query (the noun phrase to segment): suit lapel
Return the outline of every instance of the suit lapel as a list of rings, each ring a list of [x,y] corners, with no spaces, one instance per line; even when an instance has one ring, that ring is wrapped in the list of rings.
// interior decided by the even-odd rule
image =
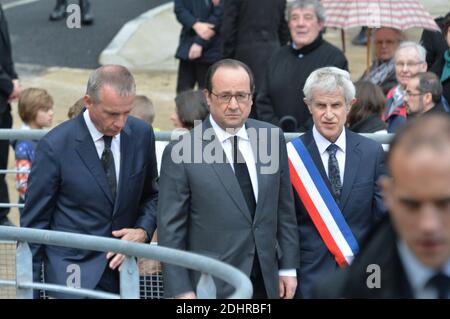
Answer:
[[[247,206],[245,199],[242,193],[238,182],[231,167],[230,163],[226,162],[219,162],[214,161],[211,165],[213,169],[217,176],[231,198],[239,209],[248,220],[252,223],[252,218]],[[203,142],[202,151],[210,143],[216,143],[214,150],[220,150],[222,158],[226,160],[226,156],[222,147],[215,134],[212,134],[212,141],[204,138],[210,134],[202,134],[202,144]],[[213,129],[208,117],[204,122],[203,132],[208,129],[214,130]]]
[[[119,210],[120,206],[121,200],[125,193],[125,190],[129,176],[132,171],[132,166],[134,162],[135,151],[133,151],[135,142],[132,137],[132,133],[130,127],[126,125],[120,134],[120,150],[121,154],[120,156],[121,160],[119,177],[118,190],[116,197],[116,204],[113,213],[113,215]]]
[[[76,147],[76,151],[79,155],[81,159],[86,166],[94,177],[100,187],[110,202],[114,204],[112,197],[112,193],[108,184],[105,173],[98,156],[94,143],[86,125],[84,121],[83,114],[77,117],[78,127],[76,139],[78,143]]]
[[[358,147],[359,143],[355,141],[354,137],[352,135],[353,133],[347,130],[346,133],[346,153],[345,170],[343,186],[341,197],[341,210],[345,205],[348,199],[356,176],[359,169],[360,162],[361,158],[361,153]]]

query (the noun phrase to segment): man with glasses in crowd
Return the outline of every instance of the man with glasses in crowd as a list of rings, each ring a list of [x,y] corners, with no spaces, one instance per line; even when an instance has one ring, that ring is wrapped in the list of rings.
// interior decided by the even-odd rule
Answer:
[[[387,106],[382,118],[387,124],[387,129],[389,133],[395,133],[398,129],[400,127],[406,123],[407,111],[404,101],[406,86],[411,78],[421,72],[427,71],[426,56],[426,51],[422,46],[414,42],[407,41],[401,43],[395,54],[395,72],[398,85],[394,86],[387,94]]]
[[[158,211],[158,239],[160,245],[197,253],[218,259],[239,269],[249,276],[253,285],[253,298],[293,298],[297,284],[296,272],[299,262],[298,236],[283,133],[275,126],[247,118],[251,110],[254,87],[253,76],[248,66],[236,60],[226,59],[215,63],[207,73],[205,94],[211,115],[188,134],[183,135],[180,141],[170,143],[165,149],[162,162]],[[195,288],[199,277],[198,272],[191,273],[186,269],[170,265],[163,265],[165,295],[180,298],[196,298]],[[233,288],[222,281],[216,281],[217,298],[225,298],[233,292]]]
[[[443,112],[449,112],[441,101],[442,97],[442,85],[438,77],[433,72],[424,72],[426,73],[421,73],[415,76],[408,82],[404,99],[407,107],[408,117],[426,113]]]

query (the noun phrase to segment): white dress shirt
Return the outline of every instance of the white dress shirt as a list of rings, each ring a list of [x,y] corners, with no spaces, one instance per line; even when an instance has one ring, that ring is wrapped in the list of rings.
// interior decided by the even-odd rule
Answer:
[[[256,162],[254,154],[251,145],[245,126],[244,126],[239,129],[235,135],[238,137],[238,147],[244,158],[248,169],[256,202],[258,202],[258,181],[256,167]],[[216,135],[221,144],[226,156],[234,172],[231,139],[234,135],[231,134],[221,128],[215,121],[210,114],[210,121]],[[280,269],[279,272],[279,276],[283,276],[296,277],[296,269]]]
[[[397,245],[400,259],[411,287],[413,291],[414,298],[419,299],[433,299],[437,298],[437,291],[432,287],[425,286],[431,278],[437,271],[422,264],[411,251],[404,242],[398,240]],[[450,258],[443,267],[442,272],[446,275],[450,277]]]
[[[250,177],[255,198],[257,204],[258,200],[258,181],[256,167],[256,162],[248,135],[246,130],[244,126],[239,129],[235,135],[231,134],[224,130],[216,123],[210,114],[210,121],[213,128],[217,137],[221,144],[226,156],[234,172],[233,162],[232,145],[231,137],[238,136],[238,147],[243,156],[245,160]]]
[[[343,185],[345,169],[345,164],[346,142],[346,133],[344,128],[338,138],[334,144],[338,146],[338,149],[336,153],[336,158],[338,162],[340,174],[341,185]],[[315,141],[319,151],[327,176],[329,176],[328,170],[328,166],[329,154],[327,151],[328,146],[332,143],[320,134],[315,126],[313,128],[313,137]]]
[[[97,152],[99,158],[100,160],[105,147],[103,137],[104,134],[98,131],[91,119],[88,110],[85,110],[83,114],[84,119],[86,123],[88,130],[94,142]],[[114,159],[115,168],[117,185],[119,185],[120,165],[121,154],[120,151],[120,133],[112,137],[111,149]]]

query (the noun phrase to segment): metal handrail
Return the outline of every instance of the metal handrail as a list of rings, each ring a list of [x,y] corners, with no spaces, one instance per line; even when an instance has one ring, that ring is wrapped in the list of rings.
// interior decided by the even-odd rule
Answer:
[[[106,252],[120,253],[125,255],[151,259],[203,272],[203,281],[210,285],[212,284],[209,274],[221,279],[237,289],[228,298],[232,299],[239,298],[250,298],[252,295],[252,286],[248,277],[241,271],[232,266],[211,258],[189,252],[182,251],[170,248],[103,237],[88,235],[65,232],[4,226],[0,226],[0,239],[16,241],[20,243],[24,243],[28,242],[40,244],[62,246],[72,248]],[[54,290],[55,285],[33,283],[32,280],[16,282],[17,288],[22,289],[30,288]],[[78,294],[82,293],[79,288],[74,288],[59,286],[59,288],[63,288],[65,292],[74,291]],[[211,287],[200,287],[205,291],[211,291]],[[95,296],[97,292],[91,291],[91,295]],[[121,274],[127,272],[122,269]],[[205,298],[209,296],[201,296]]]
[[[5,139],[39,139],[43,137],[50,130],[40,130],[6,129],[0,129],[0,140]],[[360,135],[367,137],[378,142],[382,144],[388,144],[392,138],[393,138],[394,134],[384,133],[361,133]],[[155,131],[155,139],[158,141],[170,141],[174,138],[184,133],[180,131]],[[302,135],[304,133],[284,133],[286,140],[289,141],[298,136]]]

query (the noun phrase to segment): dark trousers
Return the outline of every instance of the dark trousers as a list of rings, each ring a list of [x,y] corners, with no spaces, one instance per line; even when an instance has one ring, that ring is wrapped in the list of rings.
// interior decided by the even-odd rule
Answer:
[[[250,276],[250,280],[251,280],[253,287],[253,299],[267,299],[267,293],[265,287],[261,269],[258,256],[255,249],[255,256]]]
[[[197,83],[198,89],[205,89],[205,80],[206,74],[208,69],[212,63],[205,63],[193,61],[188,61],[180,60],[178,71],[178,75],[176,92],[180,93],[184,91],[195,89],[194,88]]]
[[[0,169],[7,169],[9,150],[9,140],[0,140]],[[5,174],[0,174],[0,203],[9,203],[9,197],[8,190],[5,178]],[[0,129],[10,129],[12,126],[12,118],[10,110],[6,110],[0,114]],[[6,217],[9,212],[9,208],[0,208],[0,219]]]
[[[117,294],[120,293],[120,281],[119,272],[117,269],[113,270],[107,265],[103,274],[100,280],[95,289],[95,290],[99,290],[105,292],[113,293]]]

